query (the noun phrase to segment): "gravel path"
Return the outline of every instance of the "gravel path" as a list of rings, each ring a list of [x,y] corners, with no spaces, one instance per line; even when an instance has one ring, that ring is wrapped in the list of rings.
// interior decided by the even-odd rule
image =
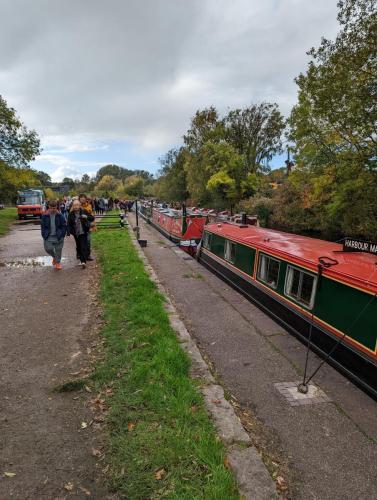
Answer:
[[[88,403],[93,396],[86,391],[59,393],[51,392],[56,385],[85,372],[97,340],[93,324],[96,314],[91,298],[91,291],[95,292],[94,265],[84,271],[76,267],[74,244],[73,239],[66,239],[63,255],[63,271],[57,271],[45,262],[44,253],[38,225],[30,223],[16,225],[9,235],[0,239],[0,392],[1,396],[0,417],[0,499],[46,499],[81,498],[110,498],[99,480],[100,468],[92,452],[100,447],[98,424],[90,425],[93,414]]]

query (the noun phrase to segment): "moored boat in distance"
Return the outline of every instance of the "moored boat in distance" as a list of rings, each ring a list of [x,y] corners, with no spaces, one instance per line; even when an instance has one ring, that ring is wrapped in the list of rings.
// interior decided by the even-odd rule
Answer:
[[[154,205],[149,202],[138,202],[138,213],[149,223],[161,232],[165,236],[192,255],[196,254],[196,249],[202,238],[204,227],[207,223],[216,222],[223,222],[227,221],[231,222],[240,223],[242,215],[240,214],[230,215],[229,211],[218,212],[213,209],[207,209],[194,207],[178,209],[169,207],[165,204]],[[251,225],[258,225],[258,220],[256,216],[244,215],[244,222]]]
[[[207,214],[201,212],[183,208],[179,210],[162,206],[161,205],[155,206],[145,203],[139,203],[138,210],[140,215],[148,222],[162,233],[166,237],[191,254],[195,254],[197,246],[201,240],[205,224],[207,220]]]
[[[377,392],[377,256],[368,253],[346,252],[340,244],[248,225],[221,222],[205,225],[202,242],[198,251],[198,260],[250,299],[294,334],[306,342],[309,337],[311,347],[339,368],[376,399]]]

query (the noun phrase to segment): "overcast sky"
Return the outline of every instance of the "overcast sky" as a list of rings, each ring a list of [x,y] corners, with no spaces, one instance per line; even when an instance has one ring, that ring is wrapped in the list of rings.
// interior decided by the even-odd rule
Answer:
[[[337,0],[0,0],[0,94],[17,110],[28,127],[35,128],[41,136],[44,152],[32,166],[49,172],[54,180],[61,180],[64,176],[79,177],[85,172],[93,173],[105,163],[115,163],[130,168],[141,168],[155,172],[158,168],[157,158],[179,143],[196,109],[215,105],[221,111],[266,100],[278,103],[286,116],[296,99],[296,87],[292,79],[307,66],[306,52],[312,45],[318,45],[322,36],[333,38],[338,28],[336,20]]]

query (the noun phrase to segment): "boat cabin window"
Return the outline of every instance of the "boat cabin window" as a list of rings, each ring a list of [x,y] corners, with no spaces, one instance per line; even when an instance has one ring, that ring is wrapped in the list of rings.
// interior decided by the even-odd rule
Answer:
[[[309,308],[313,308],[316,285],[316,276],[300,270],[291,266],[287,266],[287,271],[285,289],[285,294],[300,303]]]
[[[258,279],[264,282],[273,288],[277,288],[280,266],[280,261],[266,255],[261,254],[259,260]]]
[[[233,242],[228,240],[225,240],[224,251],[224,259],[232,263],[236,262],[235,261],[236,253],[236,243]]]
[[[210,249],[211,243],[211,233],[207,232],[204,232],[203,237],[203,247],[207,249]]]

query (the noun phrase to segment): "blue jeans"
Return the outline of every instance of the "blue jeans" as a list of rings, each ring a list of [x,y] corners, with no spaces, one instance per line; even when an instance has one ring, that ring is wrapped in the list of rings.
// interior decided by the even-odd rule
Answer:
[[[50,256],[54,258],[57,263],[61,262],[62,251],[64,243],[64,238],[58,241],[57,239],[51,239],[47,238],[49,239],[44,240],[44,246],[45,250]]]

